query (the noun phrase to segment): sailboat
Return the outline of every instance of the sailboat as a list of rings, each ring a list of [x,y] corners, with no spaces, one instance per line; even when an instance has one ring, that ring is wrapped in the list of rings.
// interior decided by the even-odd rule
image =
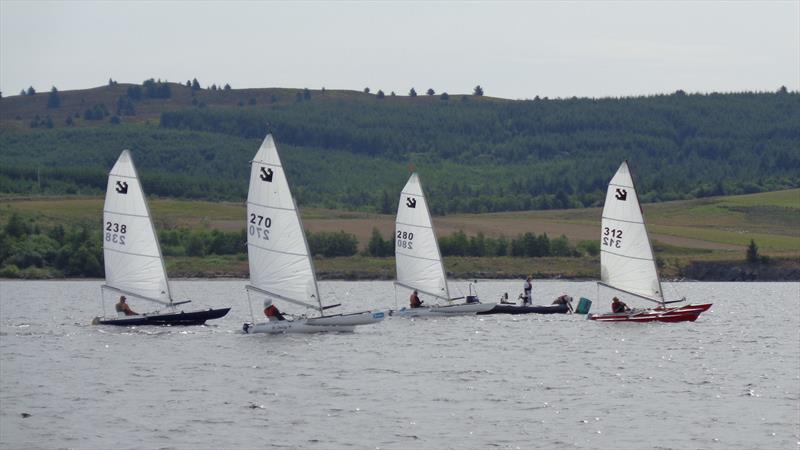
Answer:
[[[455,304],[451,302],[465,297],[451,298],[440,251],[425,195],[418,174],[413,172],[401,193],[396,220],[395,234],[396,278],[394,285],[432,297],[436,301],[443,301],[447,303],[413,308],[402,308],[389,314],[407,317],[465,315],[489,311],[494,307],[495,303],[481,303],[470,289],[470,295],[466,296],[466,303]]]
[[[103,229],[105,283],[102,287],[103,293],[110,292],[114,295],[129,296],[157,305],[166,311],[159,310],[143,314],[125,315],[118,313],[119,317],[95,317],[93,324],[118,325],[199,325],[208,320],[224,317],[231,308],[199,310],[186,312],[177,308],[192,300],[175,302],[172,296],[160,247],[147,203],[130,152],[124,149],[110,172],[104,206]]]
[[[636,309],[628,311],[588,315],[591,320],[615,322],[625,321],[630,322],[672,322],[695,321],[701,313],[709,309],[713,304],[704,304],[670,307],[666,305],[685,301],[685,299],[670,301],[665,300],[643,214],[627,161],[623,161],[609,184],[603,211],[600,241],[601,245],[601,280],[597,285],[610,288],[621,293],[658,304],[656,308]]]
[[[330,331],[353,331],[355,326],[376,323],[384,318],[384,312],[365,311],[349,314],[325,315],[326,310],[340,305],[339,304],[323,306],[312,260],[303,226],[272,136],[267,135],[252,162],[247,204],[247,239],[250,274],[250,283],[246,288],[250,303],[251,295],[269,302],[274,300],[299,305],[318,312],[319,317],[299,317],[292,320],[277,320],[258,323],[245,323],[242,330],[246,333],[310,333]]]

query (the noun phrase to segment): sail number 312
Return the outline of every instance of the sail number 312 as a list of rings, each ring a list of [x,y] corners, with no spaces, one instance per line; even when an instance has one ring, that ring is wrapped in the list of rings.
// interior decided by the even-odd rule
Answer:
[[[249,234],[263,240],[269,240],[269,230],[267,229],[271,227],[271,218],[262,216],[251,213],[250,216]]]
[[[412,249],[414,234],[413,232],[409,232],[399,230],[396,231],[397,237],[397,248],[403,248],[411,250]]]
[[[125,235],[127,231],[127,225],[114,222],[107,221],[105,225],[105,241],[125,245]]]
[[[608,227],[604,227],[603,231],[602,242],[603,245],[616,248],[621,248],[621,241],[623,233],[622,230],[616,229],[611,229]]]

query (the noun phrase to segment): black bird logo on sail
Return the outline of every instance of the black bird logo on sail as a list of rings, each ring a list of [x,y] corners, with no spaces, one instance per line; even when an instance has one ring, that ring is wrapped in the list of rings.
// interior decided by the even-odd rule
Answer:
[[[127,194],[128,190],[128,183],[123,181],[117,181],[115,191],[121,194]]]
[[[407,206],[411,208],[415,208],[416,206],[416,199],[409,197],[407,197],[407,203],[406,201]]]
[[[617,188],[616,191],[615,198],[622,201],[626,201],[627,197],[627,191],[624,189]]]
[[[261,174],[260,173],[260,178],[264,181],[268,182],[272,182],[273,176],[273,171],[271,168],[267,169],[266,168],[262,166],[260,170]]]

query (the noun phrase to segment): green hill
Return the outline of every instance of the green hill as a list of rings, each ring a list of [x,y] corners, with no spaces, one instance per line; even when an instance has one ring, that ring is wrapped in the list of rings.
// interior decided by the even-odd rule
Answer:
[[[642,201],[652,202],[760,192],[800,187],[800,94],[784,92],[695,95],[684,94],[612,99],[541,99],[514,101],[473,95],[425,96],[384,96],[348,91],[285,89],[194,89],[181,84],[149,81],[141,85],[117,84],[85,90],[0,98],[0,194],[21,195],[102,194],[107,172],[122,149],[132,149],[147,192],[160,197],[240,201],[245,198],[248,163],[266,132],[274,133],[299,204],[317,207],[392,213],[411,164],[419,168],[435,214],[475,213],[591,207],[601,204],[607,182],[622,159],[628,159],[635,171]]]

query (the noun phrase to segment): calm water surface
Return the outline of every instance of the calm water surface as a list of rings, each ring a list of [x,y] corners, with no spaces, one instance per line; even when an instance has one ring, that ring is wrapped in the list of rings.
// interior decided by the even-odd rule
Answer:
[[[176,298],[192,298],[198,307],[234,306],[227,317],[208,326],[180,328],[90,326],[91,318],[101,312],[99,281],[0,282],[0,448],[393,448],[706,448],[710,449],[799,448],[800,440],[800,283],[667,283],[666,292],[715,305],[694,324],[617,324],[588,322],[581,316],[489,316],[415,320],[390,318],[375,326],[358,327],[356,333],[276,336],[240,334],[241,324],[250,318],[243,281],[174,281]],[[341,301],[345,311],[396,306],[391,282],[323,282],[320,289],[330,302]],[[541,282],[535,285],[536,304],[564,293],[597,299],[595,283]],[[478,289],[485,302],[505,292],[515,298],[522,284],[517,281],[481,281]],[[594,312],[609,310],[606,301],[595,302]],[[134,310],[146,308],[132,300]]]

